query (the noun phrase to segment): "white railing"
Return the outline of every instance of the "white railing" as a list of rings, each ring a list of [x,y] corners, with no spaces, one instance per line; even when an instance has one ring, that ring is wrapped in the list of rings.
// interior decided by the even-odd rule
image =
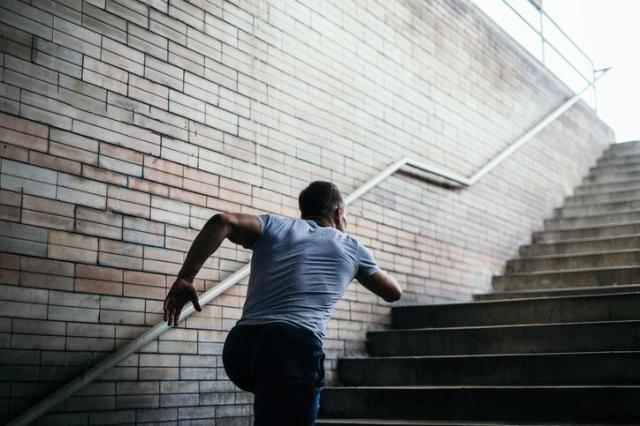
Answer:
[[[586,83],[595,82],[597,71],[594,62],[585,52],[563,29],[550,15],[544,8],[545,0],[473,0],[478,6],[513,38],[526,49],[546,67],[572,89],[576,91]],[[596,85],[592,84],[592,98],[586,101],[597,111],[597,94]]]
[[[414,168],[428,175],[424,179],[430,181],[435,181],[450,187],[468,187],[476,182],[492,170],[559,116],[577,102],[580,98],[607,70],[603,70],[592,82],[565,102],[482,167],[469,178],[461,176],[433,165],[428,165],[416,160],[405,158],[393,163],[347,196],[344,200],[346,205],[349,205],[390,176],[404,167]],[[7,426],[24,426],[28,425],[86,385],[91,382],[135,352],[171,328],[165,321],[159,323],[123,347],[90,368],[79,376],[57,390],[8,424]],[[249,275],[251,264],[247,264],[217,285],[202,294],[198,299],[201,306],[205,305]],[[184,320],[195,312],[193,305],[189,303],[181,312],[180,321]]]

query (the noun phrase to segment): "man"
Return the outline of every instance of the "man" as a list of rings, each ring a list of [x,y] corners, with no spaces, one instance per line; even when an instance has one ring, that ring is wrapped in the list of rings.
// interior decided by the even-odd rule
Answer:
[[[204,262],[226,238],[253,251],[247,294],[241,317],[226,338],[223,351],[223,364],[229,378],[241,389],[254,393],[254,411],[255,425],[313,425],[318,412],[320,391],[324,385],[324,353],[322,349],[322,336],[337,301],[344,293],[348,284],[355,278],[368,289],[389,302],[400,299],[402,291],[395,279],[380,269],[369,251],[345,232],[347,226],[345,205],[337,187],[330,182],[314,181],[299,194],[300,220],[271,214],[258,215],[225,213],[217,214],[208,221],[195,239],[182,268],[165,301],[165,321],[176,326],[182,306],[188,301],[192,301],[196,309],[200,310],[196,292],[191,283]]]

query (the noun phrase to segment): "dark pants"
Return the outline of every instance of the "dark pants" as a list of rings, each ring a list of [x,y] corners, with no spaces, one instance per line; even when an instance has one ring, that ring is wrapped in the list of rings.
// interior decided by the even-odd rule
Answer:
[[[324,354],[321,341],[311,331],[282,322],[274,322],[260,325],[236,325],[230,331],[224,343],[223,362],[226,373],[233,383],[243,390],[254,393],[254,426],[305,426],[314,424],[318,413],[320,393],[324,383]]]

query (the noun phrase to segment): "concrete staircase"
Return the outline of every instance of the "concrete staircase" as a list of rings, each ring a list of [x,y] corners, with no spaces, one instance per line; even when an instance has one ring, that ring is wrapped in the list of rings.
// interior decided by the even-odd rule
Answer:
[[[611,146],[576,191],[545,225],[544,231],[535,233],[531,244],[520,248],[520,257],[509,261],[502,276],[494,277],[494,293],[475,295],[472,303],[392,307],[392,329],[367,333],[368,357],[341,359],[337,368],[341,387],[326,387],[322,392],[320,425],[422,425],[551,424],[640,424],[640,284],[640,202],[640,141]]]

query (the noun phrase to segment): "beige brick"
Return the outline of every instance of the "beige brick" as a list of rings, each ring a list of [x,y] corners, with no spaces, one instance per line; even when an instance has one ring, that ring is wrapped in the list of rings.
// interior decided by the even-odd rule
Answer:
[[[86,292],[94,294],[123,295],[123,284],[118,282],[98,280],[79,278],[74,279],[74,290],[80,292]]]
[[[142,218],[150,218],[150,207],[117,199],[113,199],[109,198],[107,201],[107,208],[112,211],[124,214]]]
[[[101,169],[84,164],[82,168],[82,176],[93,180],[97,180],[103,182],[123,186],[127,184],[127,176],[123,175],[119,173],[115,173],[111,171]]]
[[[103,46],[102,55],[92,57],[100,57],[101,60],[117,68],[120,68],[140,76],[143,74],[144,66],[144,54],[121,43],[115,41],[108,38],[104,38],[102,48]]]
[[[40,137],[31,135],[5,128],[0,127],[0,142],[2,142],[38,151],[46,151],[48,144],[46,137]]]
[[[126,42],[126,21],[104,10],[105,4],[103,0],[100,5],[92,5],[88,3],[83,3],[83,13],[82,22],[83,26],[117,41]]]
[[[47,274],[59,275],[73,277],[74,275],[74,267],[73,263],[60,261],[22,256],[21,259],[20,268],[24,271],[29,271]]]
[[[169,41],[169,45],[168,62],[185,70],[185,74],[189,72],[202,77],[204,74],[204,64],[205,62],[204,55],[196,51],[187,48],[182,45],[174,43],[173,41]],[[186,91],[186,81],[185,83],[185,93]]]
[[[115,15],[142,26],[148,26],[148,8],[144,5],[138,2],[134,2],[119,0],[105,0],[105,6],[107,11]]]
[[[183,22],[201,31],[204,30],[204,20],[205,14],[203,10],[183,0],[170,0],[168,13],[172,17],[179,21]]]
[[[187,28],[187,48],[200,52],[205,56],[205,68],[208,61],[221,61],[222,57],[222,45],[220,41],[214,37],[201,32],[197,31],[192,28]],[[206,75],[206,68],[205,70],[205,77]]]
[[[152,81],[167,86],[179,91],[183,90],[184,71],[183,70],[168,63],[151,57],[147,57],[145,63],[144,77]]]
[[[160,13],[152,9],[150,13],[149,29],[154,33],[159,34],[181,45],[186,45],[186,25],[181,21],[172,18],[163,13]]]
[[[156,274],[144,272],[130,271],[124,271],[124,281],[127,283],[139,284],[147,286],[152,286],[161,287],[163,290],[166,286],[166,277],[161,274]]]
[[[168,107],[168,89],[161,84],[157,84],[147,79],[140,78],[134,75],[131,75],[129,81],[129,88],[128,95],[132,98],[136,99],[151,105],[154,105],[160,108],[167,109]]]
[[[128,45],[147,54],[165,61],[167,60],[168,41],[166,38],[149,31],[139,26],[130,24],[128,27]]]
[[[52,170],[75,174],[81,174],[81,164],[80,162],[67,159],[34,151],[31,151],[29,157],[29,163]]]
[[[142,285],[129,284],[125,284],[123,295],[130,297],[136,297],[148,299],[156,299],[161,301],[165,299],[166,293],[164,288],[158,288]],[[158,323],[162,319],[162,315],[154,315],[151,320],[145,320],[145,324],[150,325],[154,325]]]
[[[55,231],[53,230],[48,232],[48,243],[62,246],[80,248],[93,251],[97,250],[97,238],[84,236],[61,231]]]
[[[75,276],[81,278],[89,278],[94,279],[111,281],[122,282],[123,278],[123,271],[120,269],[103,267],[99,266],[90,265],[76,264],[75,272]]]

